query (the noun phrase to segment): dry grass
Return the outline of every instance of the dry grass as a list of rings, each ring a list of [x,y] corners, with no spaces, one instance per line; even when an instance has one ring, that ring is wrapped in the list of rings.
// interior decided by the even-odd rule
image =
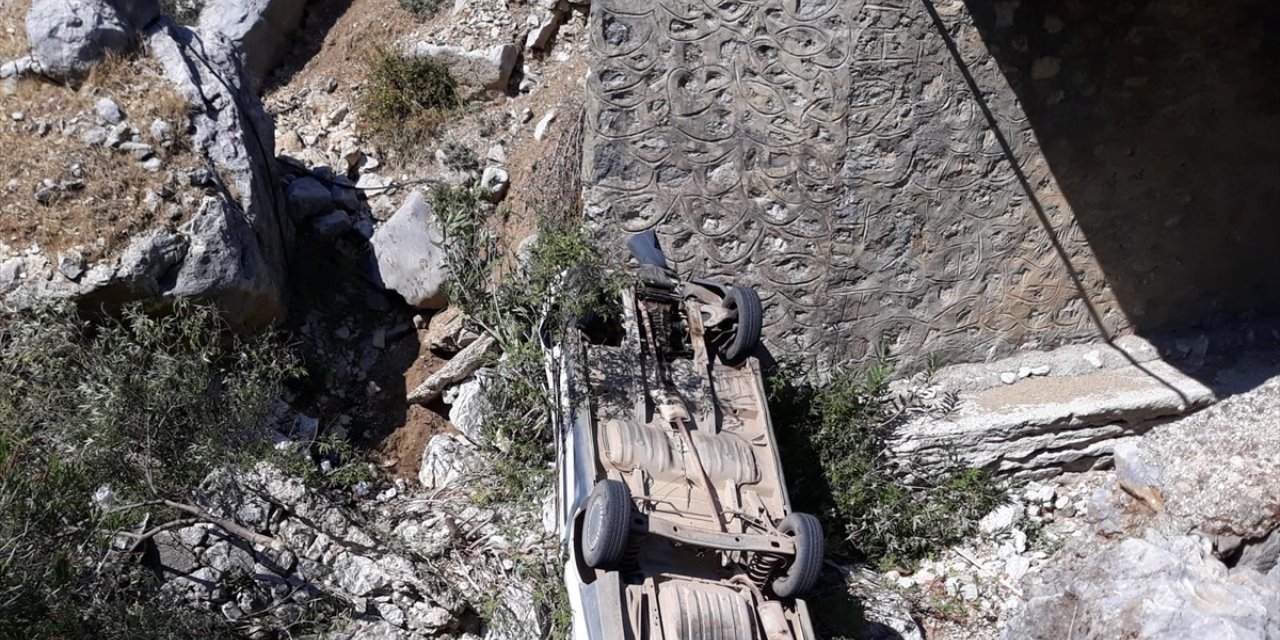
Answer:
[[[29,49],[25,29],[25,16],[29,9],[31,4],[30,0],[0,0],[0,62],[8,61],[25,55]]]
[[[23,79],[0,95],[0,147],[7,150],[6,182],[0,185],[0,242],[18,250],[37,243],[50,255],[77,245],[89,259],[112,254],[137,231],[159,224],[177,224],[193,212],[190,197],[184,206],[182,196],[191,194],[184,174],[201,163],[184,143],[189,123],[187,101],[163,78],[151,59],[135,55],[110,58],[95,68],[81,88],[74,89],[32,78]],[[139,131],[136,139],[152,144],[165,166],[160,172],[149,172],[131,154],[100,146],[89,147],[81,138],[86,129],[103,125],[93,108],[100,97],[110,97],[121,107],[129,124]],[[165,150],[149,134],[150,124],[157,119],[166,121],[178,138],[178,143]],[[36,194],[44,180],[77,184],[46,203],[37,202]],[[158,207],[148,207],[145,200],[150,191],[168,196]],[[24,115],[20,121],[12,115],[20,112]]]

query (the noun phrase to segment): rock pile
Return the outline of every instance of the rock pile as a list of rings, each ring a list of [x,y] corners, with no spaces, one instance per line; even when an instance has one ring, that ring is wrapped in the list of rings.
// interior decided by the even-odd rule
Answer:
[[[201,505],[216,517],[228,518],[275,541],[275,546],[252,544],[205,523],[165,531],[155,537],[156,563],[166,591],[234,621],[249,617],[291,625],[316,606],[334,607],[351,618],[349,632],[367,638],[453,637],[498,639],[536,637],[539,633],[532,586],[515,574],[510,558],[516,553],[539,556],[556,545],[536,520],[524,520],[521,514],[474,506],[461,494],[422,496],[400,482],[349,510],[272,466],[262,464],[247,473],[217,473],[203,483]],[[482,621],[475,607],[499,594],[513,599],[505,604],[519,614]],[[393,523],[385,531],[372,523]]]
[[[1116,470],[1088,500],[1088,534],[1073,542],[1043,571],[1028,578],[1028,602],[1009,623],[1004,638],[1133,638],[1137,639],[1212,638],[1262,639],[1280,637],[1280,572],[1275,569],[1280,552],[1274,533],[1280,526],[1276,513],[1276,461],[1280,446],[1274,426],[1280,415],[1280,377],[1250,391],[1227,399],[1213,407],[1162,426],[1140,440],[1120,446],[1116,453]]]

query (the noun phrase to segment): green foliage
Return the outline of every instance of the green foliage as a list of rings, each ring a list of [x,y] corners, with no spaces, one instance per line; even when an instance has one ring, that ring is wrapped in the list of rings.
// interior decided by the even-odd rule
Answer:
[[[439,127],[454,112],[462,106],[456,83],[445,66],[435,61],[384,52],[379,52],[370,71],[365,103],[365,119],[375,137],[402,153],[408,153],[433,135]]]
[[[306,444],[306,457],[290,449],[277,450],[272,460],[286,472],[300,478],[307,486],[322,490],[345,491],[362,482],[373,483],[378,477],[376,471],[347,439],[332,434],[326,434]]]
[[[417,20],[425,20],[435,15],[444,4],[443,0],[399,0],[400,6],[414,15]]]
[[[449,141],[441,146],[444,167],[453,171],[479,173],[481,169],[480,159],[470,147],[456,141]]]
[[[550,481],[553,450],[550,427],[554,401],[546,387],[545,363],[540,340],[556,341],[571,321],[602,311],[603,301],[616,299],[623,285],[576,220],[559,212],[546,212],[538,216],[538,239],[517,256],[505,248],[496,230],[505,224],[504,213],[485,204],[475,188],[439,186],[431,191],[430,201],[441,227],[451,278],[449,285],[450,300],[497,342],[505,358],[486,388],[485,428],[489,441],[502,444],[494,457],[500,481],[489,498],[532,497]]]
[[[953,463],[927,477],[917,477],[899,466],[885,452],[896,414],[885,399],[893,367],[883,359],[862,372],[839,371],[825,384],[811,384],[787,368],[771,378],[770,408],[777,428],[789,487],[796,508],[819,515],[831,540],[831,551],[854,554],[885,568],[916,561],[972,533],[977,520],[1004,501],[1005,492],[990,474]]]
[[[248,462],[270,451],[259,432],[284,379],[298,372],[293,357],[271,338],[242,339],[230,336],[216,310],[179,303],[170,315],[158,319],[129,308],[121,318],[90,325],[68,307],[46,309],[12,319],[0,329],[0,550],[0,637],[190,637],[190,620],[151,620],[164,602],[142,597],[152,587],[126,563],[104,563],[112,533],[136,527],[142,514],[123,505],[167,499],[189,503],[199,482],[214,468]],[[151,526],[174,517],[161,505],[149,510]]]

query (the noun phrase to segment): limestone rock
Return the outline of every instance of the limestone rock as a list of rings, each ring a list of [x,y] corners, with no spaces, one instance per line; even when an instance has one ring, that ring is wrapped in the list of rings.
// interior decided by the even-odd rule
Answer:
[[[1117,481],[1126,492],[1140,499],[1155,513],[1154,524],[1171,535],[1196,531],[1211,536],[1233,536],[1247,540],[1261,539],[1280,527],[1280,517],[1275,508],[1280,501],[1280,444],[1280,376],[1250,391],[1229,398],[1212,407],[1157,428],[1139,442],[1124,448],[1116,457]]]
[[[496,341],[490,336],[484,335],[453,357],[444,367],[434,373],[408,394],[407,399],[410,403],[425,404],[439,397],[444,389],[465,379],[486,363],[492,355]]]
[[[165,291],[166,296],[198,298],[214,302],[239,324],[250,326],[267,326],[283,319],[282,294],[259,244],[259,239],[247,221],[231,203],[216,197],[206,197],[195,217],[180,229],[190,242],[187,255],[171,287]]]
[[[291,35],[302,22],[306,0],[210,0],[201,13],[199,23],[201,30],[221,33],[233,42],[237,51],[243,58],[245,67],[256,81],[260,81],[282,62],[292,42]]]
[[[567,12],[556,11],[549,14],[540,19],[526,37],[525,48],[533,50],[541,50],[547,47],[558,31],[560,26],[568,16]]]
[[[153,543],[156,547],[159,569],[167,574],[184,575],[190,573],[198,568],[197,558],[192,549],[192,545],[187,544],[176,532],[169,530],[158,533],[153,539]]]
[[[31,67],[41,73],[57,79],[74,80],[81,78],[110,52],[125,50],[131,42],[133,35],[160,14],[159,4],[154,0],[33,0],[25,22],[27,37],[31,47]]]
[[[102,119],[111,124],[120,124],[124,118],[118,105],[112,98],[104,97],[98,100],[95,104],[95,109],[97,113]]]
[[[496,203],[500,201],[505,197],[509,184],[509,176],[507,171],[499,167],[488,167],[484,169],[481,177],[479,186],[486,200]]]
[[[343,554],[334,564],[335,572],[339,585],[348,592],[357,596],[364,596],[390,585],[392,578],[375,561],[365,557],[352,554]]]
[[[551,125],[557,117],[557,113],[554,109],[547,112],[539,121],[535,127],[534,134],[535,140],[541,141],[545,139],[549,131]]]
[[[480,336],[467,328],[465,315],[456,307],[449,307],[431,317],[423,342],[430,350],[448,353],[455,353],[466,347],[475,341]]]
[[[1084,551],[1083,556],[1066,549],[1061,564],[1030,579],[1028,603],[1008,622],[1002,637],[1008,640],[1056,640],[1069,637],[1078,640],[1110,640],[1117,637],[1138,640],[1182,640],[1188,638],[1272,639],[1280,636],[1280,583],[1249,569],[1229,570],[1209,554],[1202,538],[1185,536],[1168,539],[1127,539],[1120,543]]]
[[[240,265],[187,265],[187,286],[179,286],[171,295],[193,291],[194,275],[216,271],[228,276],[235,274],[239,282],[214,279],[224,285],[210,297],[233,303],[229,318],[238,327],[249,328],[284,319],[285,256],[293,241],[293,227],[284,209],[284,200],[275,171],[274,127],[260,100],[252,92],[230,42],[216,34],[204,34],[175,25],[163,18],[148,32],[147,48],[160,63],[164,74],[199,111],[191,116],[195,127],[194,148],[215,163],[230,192],[238,196],[238,202],[219,204],[221,220],[217,223],[234,235],[212,243],[237,249],[223,254],[224,258],[238,254]],[[191,51],[201,51],[200,60],[190,59]]]
[[[933,412],[912,416],[896,431],[893,447],[898,457],[924,467],[957,453],[967,465],[1029,476],[1047,476],[1062,472],[1086,470],[1110,460],[1113,449],[1126,440],[1141,435],[1160,422],[1208,405],[1217,399],[1211,388],[1157,358],[1154,348],[1142,341],[1127,345],[1134,363],[1119,354],[1109,355],[1103,369],[1094,368],[1082,355],[1091,349],[1088,345],[1067,347],[1050,352],[1024,354],[990,364],[958,365],[942,369],[933,379],[940,389],[956,393],[959,403],[944,414]],[[1011,371],[1041,369],[1047,365],[1054,375],[1029,375],[1006,383],[1000,376]]]
[[[286,191],[291,215],[296,222],[324,213],[332,208],[332,197],[331,190],[317,179],[308,176],[299,178],[290,183]]]
[[[201,556],[204,564],[221,572],[247,572],[254,569],[255,561],[252,553],[239,543],[234,543],[229,540],[221,540],[208,547]]]
[[[383,288],[397,292],[413,307],[428,309],[439,309],[447,305],[446,283],[448,275],[443,238],[437,227],[433,213],[420,191],[414,190],[399,210],[380,227],[370,241],[375,269],[375,279]]]
[[[450,422],[467,440],[478,445],[489,444],[483,433],[483,422],[488,406],[485,399],[484,393],[488,371],[484,369],[477,371],[475,375],[458,386],[449,413]]]
[[[501,44],[484,51],[474,51],[454,46],[443,46],[426,43],[418,43],[409,47],[406,53],[411,57],[426,58],[439,62],[448,68],[452,77],[461,85],[470,87],[502,91],[506,89],[519,54],[520,48],[513,44]]]
[[[483,459],[469,443],[451,434],[444,433],[433,436],[424,451],[419,474],[419,482],[426,489],[441,489],[455,484],[460,480],[476,473],[483,468]]]

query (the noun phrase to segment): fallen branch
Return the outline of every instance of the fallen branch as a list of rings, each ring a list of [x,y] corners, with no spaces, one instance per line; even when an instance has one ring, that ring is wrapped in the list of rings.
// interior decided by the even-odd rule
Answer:
[[[199,507],[166,499],[143,502],[112,508],[113,512],[123,511],[150,506],[161,505],[190,514],[195,517],[167,522],[153,527],[142,533],[135,533],[124,531],[116,532],[135,541],[130,551],[135,551],[142,543],[167,529],[193,524],[203,521],[214,525],[249,542],[278,551],[285,549],[283,543],[276,539],[253,531],[231,520],[214,516]]]
[[[250,530],[235,522],[227,519],[215,517],[204,510],[193,505],[180,503],[169,500],[164,500],[164,504],[168,507],[189,513],[195,516],[199,519],[215,525],[250,542],[279,551],[284,549],[283,543],[276,539]]]

